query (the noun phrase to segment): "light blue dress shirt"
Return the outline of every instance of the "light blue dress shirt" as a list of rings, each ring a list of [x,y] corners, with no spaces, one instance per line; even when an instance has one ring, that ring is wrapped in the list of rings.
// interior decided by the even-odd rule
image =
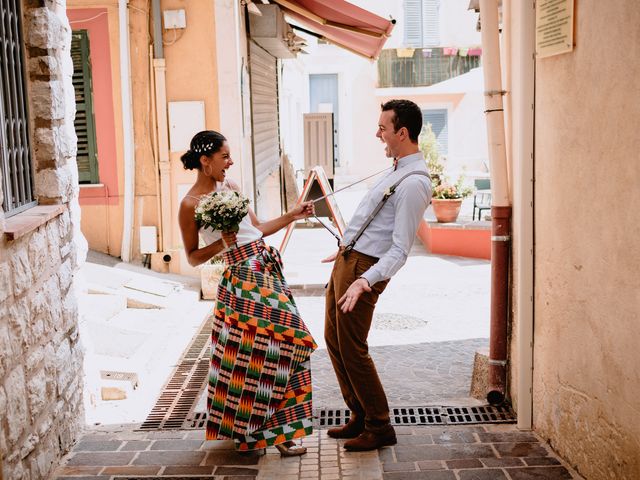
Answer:
[[[405,263],[416,236],[418,226],[431,199],[431,180],[423,175],[418,174],[409,176],[402,181],[354,245],[353,250],[380,259],[362,275],[371,286],[380,281],[391,278]],[[396,170],[390,173],[373,186],[359,204],[343,236],[342,244],[348,246],[368,217],[378,205],[387,189],[409,172],[417,171],[428,173],[423,153],[419,152],[399,159]]]

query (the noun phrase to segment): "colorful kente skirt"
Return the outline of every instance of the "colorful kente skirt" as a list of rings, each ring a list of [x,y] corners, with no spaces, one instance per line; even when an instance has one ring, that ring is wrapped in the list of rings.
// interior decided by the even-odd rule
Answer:
[[[308,435],[312,432],[312,386],[310,370],[310,356],[317,346],[300,316],[290,290],[282,274],[282,262],[278,251],[259,240],[224,253],[227,267],[219,283],[212,335],[211,361],[207,400],[208,418],[206,432],[206,440],[233,439],[238,450],[250,450],[263,448]]]

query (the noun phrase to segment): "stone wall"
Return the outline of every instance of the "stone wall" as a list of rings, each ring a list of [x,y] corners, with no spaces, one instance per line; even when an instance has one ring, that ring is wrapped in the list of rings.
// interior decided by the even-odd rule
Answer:
[[[87,249],[79,229],[78,184],[75,159],[76,139],[73,124],[75,101],[71,79],[73,69],[69,52],[71,33],[65,12],[65,0],[24,0],[22,4],[32,144],[36,195],[41,205],[62,205],[61,212],[45,223],[14,240],[8,240],[4,234],[10,224],[0,209],[0,384],[0,449],[5,478],[15,480],[48,478],[63,454],[70,448],[83,424],[82,397],[82,353],[78,340],[78,313],[75,292],[74,274]]]

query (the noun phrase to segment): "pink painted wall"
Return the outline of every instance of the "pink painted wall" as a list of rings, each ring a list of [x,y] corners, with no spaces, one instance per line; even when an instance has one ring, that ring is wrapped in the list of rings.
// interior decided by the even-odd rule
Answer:
[[[87,30],[89,38],[93,88],[93,103],[96,127],[96,132],[99,172],[99,179],[102,187],[80,188],[80,205],[118,205],[117,147],[114,116],[112,75],[108,17],[106,8],[83,8],[81,9],[68,9],[67,13],[72,30]]]

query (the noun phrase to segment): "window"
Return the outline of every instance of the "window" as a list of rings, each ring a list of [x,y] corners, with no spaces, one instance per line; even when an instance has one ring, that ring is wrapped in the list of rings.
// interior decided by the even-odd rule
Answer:
[[[0,165],[2,172],[3,209],[7,218],[36,205],[33,190],[33,176],[27,103],[27,93],[25,75],[25,61],[23,35],[21,21],[20,1],[16,2],[0,2],[0,118],[2,123],[0,130]]]
[[[440,42],[439,27],[439,6],[440,0],[404,0],[404,17],[405,21],[404,38],[404,44],[408,47],[433,47],[438,46]]]
[[[74,68],[73,83],[75,91],[76,113],[74,122],[77,138],[77,163],[80,183],[94,184],[99,183],[95,121],[93,109],[93,96],[89,40],[87,30],[79,30],[72,33],[71,54]]]
[[[448,113],[447,109],[435,109],[431,110],[423,110],[422,112],[424,125],[430,122],[432,130],[436,137],[438,144],[438,150],[441,155],[447,155],[448,151]]]

